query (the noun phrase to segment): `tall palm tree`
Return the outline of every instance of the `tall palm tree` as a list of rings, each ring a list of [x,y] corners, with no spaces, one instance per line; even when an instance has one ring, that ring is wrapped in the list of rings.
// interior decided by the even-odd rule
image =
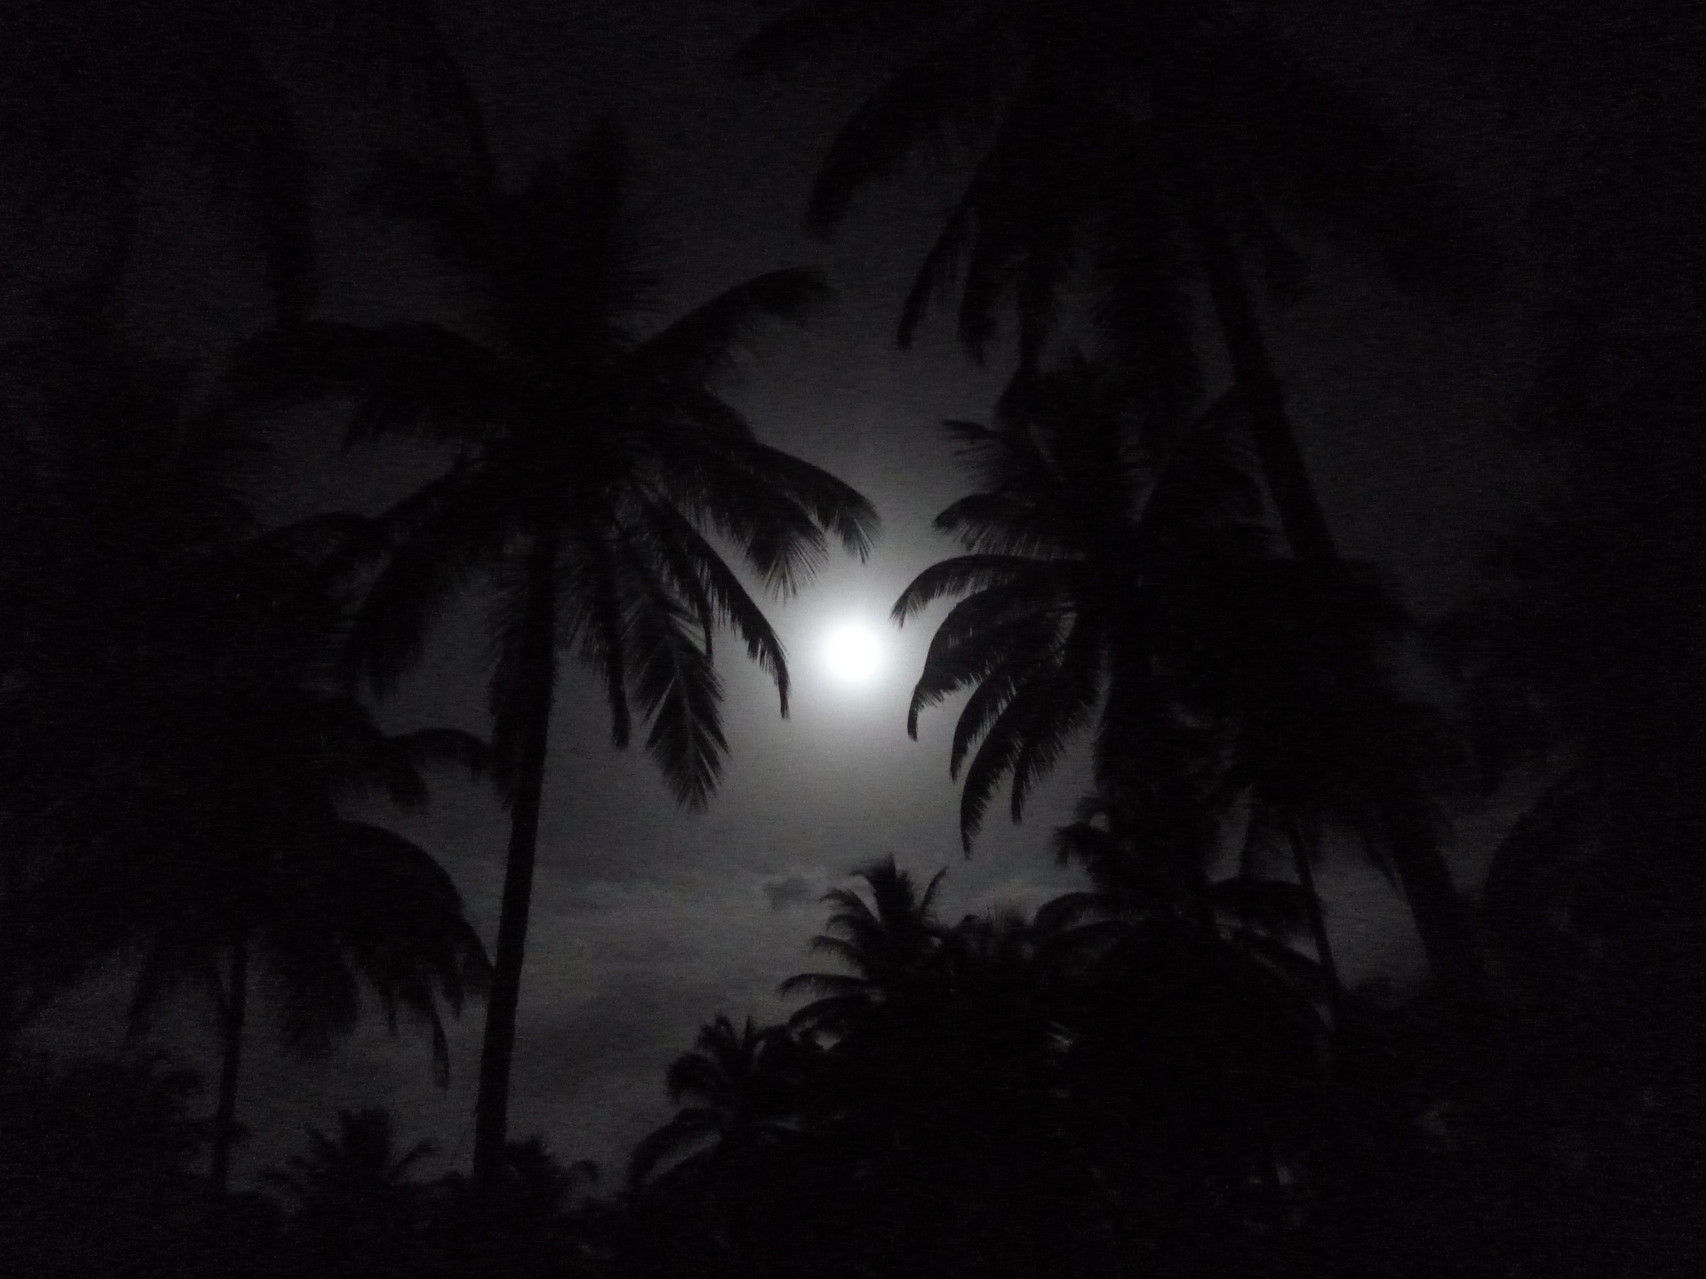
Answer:
[[[1096,723],[1095,762],[1113,849],[1141,855],[1144,875],[1171,900],[1208,906],[1206,864],[1218,849],[1222,820],[1234,802],[1252,806],[1253,829],[1285,837],[1306,899],[1319,956],[1331,970],[1331,950],[1313,887],[1311,833],[1325,820],[1349,826],[1393,862],[1438,978],[1470,1009],[1487,998],[1469,919],[1443,861],[1430,788],[1445,750],[1439,716],[1394,691],[1384,659],[1407,622],[1364,568],[1276,556],[1258,527],[1238,457],[1203,426],[1167,450],[1145,438],[1128,383],[1077,360],[1056,372],[1019,377],[999,408],[996,428],[950,424],[983,467],[983,489],[943,511],[936,527],[957,535],[969,553],[927,568],[904,591],[893,612],[901,623],[938,598],[963,596],[937,628],[912,699],[908,727],[914,736],[920,709],[968,687],[949,762],[956,777],[966,759],[961,831],[968,847],[993,793],[1010,779],[1013,815],[1077,732]]]
[[[1226,726],[1226,752],[1220,794],[1247,807],[1249,844],[1265,843],[1288,856],[1304,894],[1318,956],[1336,985],[1336,970],[1312,875],[1324,831],[1335,828],[1357,836],[1370,857],[1393,874],[1403,890],[1435,976],[1468,1013],[1485,1007],[1489,997],[1468,910],[1442,857],[1442,802],[1455,784],[1460,752],[1441,712],[1397,687],[1390,668],[1396,645],[1416,629],[1367,566],[1270,558],[1228,562],[1184,587],[1182,605],[1196,641],[1187,652],[1187,681],[1194,704]]]
[[[400,432],[456,444],[461,461],[384,517],[393,544],[354,622],[352,668],[382,692],[417,658],[432,620],[474,574],[484,574],[498,596],[492,624],[494,745],[512,821],[478,1098],[475,1168],[483,1178],[500,1162],[558,653],[575,650],[604,681],[615,744],[627,745],[636,713],[652,722],[646,743],[680,803],[703,806],[717,781],[725,752],[711,644],[725,624],[776,683],[785,714],[789,676],[776,632],[709,536],[723,536],[773,591],[789,592],[814,568],[832,537],[862,556],[877,525],[872,506],[835,477],[762,442],[717,387],[762,319],[798,319],[824,289],[810,270],[777,270],[732,288],[658,331],[641,330],[657,288],[631,219],[627,151],[612,125],[591,130],[563,165],[541,164],[521,191],[400,160],[370,194],[378,205],[425,224],[449,259],[484,288],[479,341],[436,325],[406,323],[375,329],[316,323],[265,340],[239,371],[252,393],[294,395],[343,392],[359,399],[350,439]]]
[[[839,130],[820,167],[807,212],[807,226],[826,235],[842,221],[854,196],[894,174],[913,152],[955,143],[973,155],[972,173],[903,306],[899,339],[906,345],[931,301],[960,287],[960,334],[973,354],[982,354],[1007,303],[1016,308],[1020,368],[1034,368],[1064,324],[1077,270],[1101,279],[1087,306],[1160,384],[1159,402],[1177,409],[1191,403],[1203,360],[1195,349],[1194,282],[1204,283],[1271,498],[1296,554],[1317,558],[1333,555],[1331,533],[1309,480],[1268,351],[1250,278],[1252,264],[1276,282],[1296,274],[1297,254],[1277,229],[1281,220],[1363,233],[1401,277],[1417,283],[1463,281],[1472,240],[1445,214],[1438,184],[1419,172],[1363,103],[1293,54],[1261,20],[1218,3],[1134,4],[1110,0],[1066,6],[1034,0],[969,5],[945,0],[920,6],[883,0],[805,0],[754,35],[740,57],[747,70],[765,73],[864,40],[893,70]]]

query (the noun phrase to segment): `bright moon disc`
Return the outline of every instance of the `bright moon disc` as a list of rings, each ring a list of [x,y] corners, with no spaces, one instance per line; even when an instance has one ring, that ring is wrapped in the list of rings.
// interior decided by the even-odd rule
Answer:
[[[864,683],[871,679],[881,667],[882,649],[881,640],[871,627],[859,622],[847,622],[830,629],[824,643],[823,656],[826,667],[833,676],[846,683]]]

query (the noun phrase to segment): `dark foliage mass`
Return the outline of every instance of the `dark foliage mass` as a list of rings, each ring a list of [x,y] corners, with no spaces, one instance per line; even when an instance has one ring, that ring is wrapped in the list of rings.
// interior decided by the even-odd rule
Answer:
[[[1051,848],[1087,885],[1040,906],[941,920],[937,889],[887,857],[831,889],[812,967],[780,983],[798,1008],[779,1026],[717,1013],[663,1078],[676,1111],[612,1178],[508,1133],[509,1089],[551,714],[561,660],[595,672],[616,746],[637,734],[681,804],[709,803],[727,751],[715,643],[730,632],[789,702],[782,645],[741,571],[785,595],[835,548],[866,554],[876,513],[848,484],[757,438],[725,384],[765,322],[801,322],[826,291],[814,270],[766,272],[663,324],[622,130],[604,121],[512,183],[428,5],[402,0],[329,2],[360,77],[381,84],[397,130],[350,202],[427,235],[464,292],[465,316],[366,327],[315,314],[314,175],[271,46],[319,39],[308,3],[239,7],[172,0],[142,18],[114,5],[36,6],[16,30],[57,67],[79,46],[65,13],[101,34],[94,70],[118,84],[110,136],[85,157],[111,210],[81,278],[41,302],[45,320],[0,349],[0,1272],[24,1276],[245,1275],[899,1279],[1654,1276],[1700,1273],[1706,1160],[1706,428],[1700,154],[1659,138],[1668,83],[1630,78],[1631,29],[1570,17],[1558,38],[1440,5],[1416,47],[1484,26],[1495,99],[1519,113],[1564,85],[1593,164],[1540,180],[1533,227],[1568,256],[1515,435],[1534,451],[1536,502],[1493,548],[1471,602],[1423,626],[1378,567],[1340,554],[1274,355],[1312,245],[1335,237],[1444,313],[1485,300],[1494,265],[1450,179],[1336,67],[1305,57],[1261,5],[809,0],[764,24],[739,57],[754,76],[850,57],[883,64],[820,160],[805,222],[828,236],[922,152],[955,166],[964,184],[898,307],[900,344],[949,304],[968,357],[1012,365],[986,423],[950,421],[968,487],[935,521],[960,552],[921,571],[893,606],[901,625],[942,604],[906,723],[950,703],[965,852],[1003,795],[1011,818],[1080,737],[1092,749],[1092,790]],[[247,1031],[265,1021],[298,1053],[328,1053],[371,1012],[424,1029],[441,1079],[449,1064],[444,1019],[481,997],[486,1015],[471,1173],[448,1171],[384,1109],[345,1110],[250,1190],[232,1188]],[[248,214],[271,321],[206,367],[162,363],[126,305],[148,165],[180,149]],[[331,511],[275,528],[258,521],[268,414],[328,406],[345,414],[352,470],[381,436],[435,449],[443,471],[375,519]],[[446,869],[383,820],[422,809],[442,766],[491,778],[512,819],[500,920],[490,960]],[[1413,918],[1428,965],[1419,991],[1383,994],[1345,982],[1315,880],[1323,860],[1350,849],[1387,873]],[[475,590],[490,598],[490,742],[450,728],[387,733],[376,705],[425,652],[440,614]],[[31,1035],[54,1000],[114,977],[127,986],[126,1053],[42,1056]],[[155,1013],[205,1011],[220,1052],[209,1088],[147,1045]],[[1477,801],[1514,812],[1477,885],[1450,864],[1449,819]]]

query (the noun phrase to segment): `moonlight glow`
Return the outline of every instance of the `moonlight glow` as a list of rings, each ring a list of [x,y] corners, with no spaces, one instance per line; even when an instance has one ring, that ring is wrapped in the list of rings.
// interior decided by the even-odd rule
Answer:
[[[821,649],[824,666],[835,679],[845,684],[867,684],[878,674],[882,666],[883,641],[874,628],[864,622],[848,621],[833,626],[827,632]]]

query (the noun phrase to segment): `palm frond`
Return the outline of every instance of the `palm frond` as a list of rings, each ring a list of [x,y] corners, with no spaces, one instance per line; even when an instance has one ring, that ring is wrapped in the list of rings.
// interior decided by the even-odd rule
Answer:
[[[493,476],[472,468],[454,471],[434,481],[382,517],[395,547],[354,614],[348,638],[346,668],[352,677],[364,679],[382,694],[418,659],[433,622],[487,564],[502,543],[511,516],[502,504],[501,489]]]
[[[672,564],[672,572],[685,593],[690,586],[697,593],[689,594],[697,610],[708,604],[714,611],[712,619],[700,618],[706,629],[705,646],[708,657],[712,651],[708,620],[731,626],[746,646],[747,656],[772,678],[778,690],[781,714],[787,716],[790,682],[782,642],[756,602],[710,543],[672,505],[649,500],[641,509]]]
[[[1042,648],[1015,649],[979,677],[956,722],[950,756],[950,777],[957,780],[968,753],[1020,691],[1036,678],[1045,677],[1051,669],[1052,649]]]
[[[1022,818],[1024,803],[1034,785],[1050,771],[1080,729],[1088,722],[1101,696],[1103,641],[1096,628],[1080,619],[1064,639],[1058,664],[1044,676],[1044,681],[1037,689],[1041,696],[1033,721],[1026,727],[1024,743],[1013,760],[1011,794],[1011,816],[1016,823]]]
[[[795,973],[779,984],[776,992],[784,998],[801,993],[808,993],[839,998],[867,998],[874,994],[875,988],[868,978],[846,973],[814,972]],[[827,939],[838,943],[841,939]],[[845,948],[847,943],[841,942]]]
[[[667,1161],[690,1155],[713,1139],[719,1130],[715,1113],[701,1108],[682,1110],[662,1127],[649,1134],[638,1143],[631,1158],[629,1172],[629,1185],[638,1187],[650,1179],[659,1166]]]
[[[603,677],[611,720],[612,744],[625,749],[631,736],[631,716],[626,686],[630,656],[627,615],[634,605],[627,590],[632,574],[646,581],[646,567],[618,561],[618,550],[595,531],[584,538],[580,547],[587,556],[589,573],[578,594],[584,598],[584,607],[590,615],[583,635],[582,654]]]
[[[1011,665],[1015,679],[1025,677],[1024,667],[1032,660],[1046,660],[1058,638],[1059,622],[1051,615],[1013,609],[1003,600],[996,609],[985,610],[989,600],[982,594],[961,602],[937,629],[926,655],[925,664],[908,702],[908,734],[916,737],[917,721],[921,711]],[[981,627],[976,624],[980,619],[988,623]]]
[[[936,530],[954,536],[972,553],[1044,558],[1066,555],[1071,548],[1059,529],[1050,528],[1046,513],[1033,501],[1017,494],[1004,492],[983,492],[970,494],[953,502],[936,516],[933,525]]]
[[[1037,758],[1046,764],[1056,757],[1070,734],[1088,713],[1076,704],[1057,702],[1058,690],[1050,678],[1029,681],[1007,704],[991,724],[966,771],[961,804],[961,832],[963,845],[968,854],[993,794],[1005,779],[1012,777],[1034,738],[1040,743]],[[1022,811],[1023,796],[1021,792],[1016,806]]]
[[[635,357],[642,376],[659,386],[708,387],[716,385],[734,369],[744,347],[761,321],[772,319],[801,325],[831,294],[822,272],[811,268],[783,268],[746,280],[689,312],[641,345]]]
[[[731,459],[724,449],[705,447],[708,441],[675,442],[670,449],[669,474],[658,474],[653,481],[679,512],[699,526],[717,530],[735,544],[746,561],[776,594],[790,594],[815,571],[827,554],[827,540],[810,513],[787,495],[759,482],[750,470]]]
[[[991,62],[994,31],[960,31],[899,71],[846,120],[831,143],[812,185],[806,217],[807,229],[820,236],[834,232],[855,194],[894,175],[908,156],[921,145],[967,144],[990,127],[1007,75]]]
[[[809,514],[817,526],[841,542],[843,549],[863,561],[869,557],[880,525],[879,517],[870,502],[851,486],[825,470],[785,452],[757,442],[730,444],[739,462],[752,476],[785,496]]]
[[[1049,584],[1055,566],[1023,555],[982,553],[955,557],[934,564],[921,571],[904,590],[891,610],[891,618],[900,626],[939,598],[971,593],[970,598],[983,600],[986,618],[999,609],[1035,608],[1050,600]]]
[[[721,683],[703,651],[690,634],[691,616],[649,582],[641,584],[629,606],[624,635],[636,698],[651,724],[646,746],[658,762],[677,800],[690,808],[703,808],[719,777],[727,745],[720,723]]]

